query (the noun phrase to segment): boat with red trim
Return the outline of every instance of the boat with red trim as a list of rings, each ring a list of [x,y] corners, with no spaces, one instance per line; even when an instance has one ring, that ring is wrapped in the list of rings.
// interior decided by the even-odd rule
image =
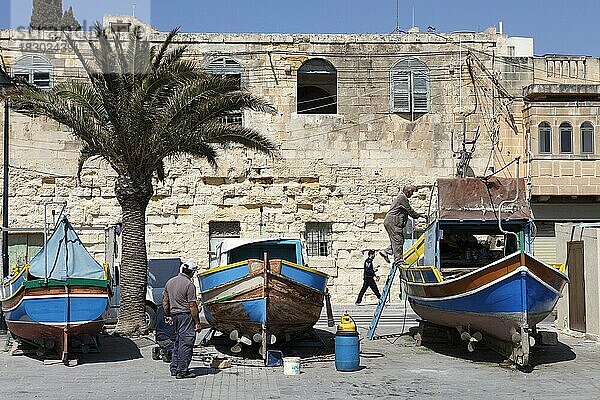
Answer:
[[[35,344],[38,348],[38,352],[54,351],[67,363],[69,338],[74,335],[88,334],[94,340],[103,327],[108,315],[110,288],[107,266],[102,266],[89,254],[65,215],[55,227],[54,231],[44,246],[27,265],[14,268],[11,275],[2,281],[2,307],[9,330],[13,336],[19,340]]]
[[[261,343],[261,355],[265,345],[289,340],[311,329],[318,320],[323,306],[326,293],[327,274],[307,266],[305,251],[299,239],[267,239],[261,240],[227,239],[220,246],[218,257],[221,265],[200,273],[198,279],[204,313],[207,320],[213,328],[230,336],[237,343],[230,349],[234,352],[242,351],[241,344]]]
[[[552,312],[568,279],[565,265],[550,265],[531,255],[531,245],[534,239],[535,226],[525,195],[524,179],[472,178],[439,179],[437,183],[437,202],[436,217],[426,230],[418,250],[411,249],[420,255],[419,261],[401,270],[408,300],[414,311],[426,322],[457,329],[472,352],[476,343],[483,340],[521,366],[529,364],[530,346],[540,339],[536,326]]]

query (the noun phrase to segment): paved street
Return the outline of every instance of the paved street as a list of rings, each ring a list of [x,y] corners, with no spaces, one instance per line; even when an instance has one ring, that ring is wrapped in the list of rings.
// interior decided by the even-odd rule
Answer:
[[[559,346],[539,348],[534,355],[534,367],[526,372],[500,366],[502,358],[484,348],[469,354],[463,346],[454,347],[442,342],[417,347],[408,335],[401,335],[403,310],[401,306],[387,308],[379,334],[385,337],[374,341],[362,340],[361,371],[342,373],[335,371],[332,347],[325,346],[318,349],[299,347],[284,349],[286,355],[302,356],[301,376],[285,376],[282,367],[263,367],[259,360],[233,358],[233,367],[222,370],[206,368],[211,356],[219,354],[214,347],[197,347],[192,367],[199,377],[181,381],[170,377],[167,364],[151,359],[152,340],[145,338],[133,340],[102,336],[102,353],[79,356],[80,365],[69,368],[60,364],[48,365],[27,356],[11,356],[5,352],[0,352],[0,399],[103,399],[107,398],[156,399],[325,399],[367,398],[432,399],[476,398],[523,399],[598,399],[600,395],[600,343],[561,334]],[[365,333],[374,304],[359,307],[336,307],[336,317],[345,308],[355,316],[361,333]],[[325,343],[331,345],[333,330],[319,321],[318,332]],[[405,331],[415,326],[414,315],[408,310]],[[225,351],[230,344],[216,347]]]

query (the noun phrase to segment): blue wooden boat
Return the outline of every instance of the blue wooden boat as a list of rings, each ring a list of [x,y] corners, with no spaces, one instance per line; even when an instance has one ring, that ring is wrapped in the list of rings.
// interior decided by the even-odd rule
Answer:
[[[406,293],[413,310],[424,320],[435,324],[458,329],[472,352],[474,343],[483,340],[521,366],[529,364],[530,345],[538,338],[536,326],[552,312],[568,279],[564,266],[548,265],[530,254],[530,245],[533,239],[534,226],[525,196],[525,184],[523,180],[493,178],[488,181],[475,178],[460,179],[440,179],[437,184],[438,196],[436,218],[424,233],[423,256],[420,261],[402,270]]]
[[[69,337],[73,335],[91,335],[93,339],[102,329],[107,317],[109,301],[109,283],[107,267],[97,263],[85,248],[65,215],[59,222],[45,245],[32,259],[28,265],[14,268],[12,274],[2,281],[2,307],[9,330],[17,339],[37,345],[42,354],[48,350],[56,352],[67,362]]]
[[[318,321],[323,305],[327,281],[327,275],[306,265],[306,255],[299,239],[248,240],[241,239],[230,239],[222,242],[218,256],[220,265],[199,274],[198,278],[205,317],[213,328],[228,335],[238,343],[231,350],[237,352],[241,351],[241,344],[249,345],[255,342],[265,344],[272,344],[276,341],[286,341],[309,330]]]

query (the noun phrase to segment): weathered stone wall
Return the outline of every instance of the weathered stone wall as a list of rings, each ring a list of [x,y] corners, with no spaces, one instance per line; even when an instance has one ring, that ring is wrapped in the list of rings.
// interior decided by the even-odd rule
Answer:
[[[217,170],[213,170],[202,160],[186,158],[168,161],[166,182],[157,183],[147,213],[148,253],[150,257],[181,257],[208,266],[209,230],[210,221],[240,221],[242,237],[303,237],[307,221],[332,223],[332,253],[326,257],[312,257],[309,264],[331,275],[330,288],[335,302],[353,301],[362,282],[362,267],[365,249],[386,247],[389,241],[381,223],[392,200],[402,186],[411,182],[421,188],[411,202],[421,214],[428,210],[430,186],[437,177],[453,176],[457,165],[452,150],[458,150],[463,130],[463,114],[468,114],[464,125],[469,138],[478,126],[482,132],[470,165],[476,175],[486,175],[525,151],[521,102],[507,103],[502,108],[490,77],[495,75],[511,94],[518,96],[524,86],[532,83],[532,73],[525,68],[508,68],[493,58],[506,53],[506,36],[488,32],[479,34],[329,35],[184,34],[177,39],[189,45],[188,56],[204,65],[221,56],[233,57],[243,68],[242,86],[273,103],[279,112],[274,116],[245,112],[244,123],[265,133],[279,144],[279,152],[272,158],[234,147],[222,149]],[[79,183],[75,177],[79,142],[55,123],[39,117],[32,118],[11,112],[10,227],[41,226],[44,202],[65,202],[74,225],[105,226],[120,222],[120,210],[114,195],[114,172],[98,159],[87,163]],[[338,113],[334,115],[296,114],[296,83],[298,67],[309,58],[326,58],[338,71]],[[414,117],[390,113],[390,69],[400,58],[417,57],[430,69],[430,113]],[[0,31],[4,57],[9,66],[23,54],[41,53],[54,64],[54,81],[85,76],[78,63],[57,33]],[[473,80],[466,62],[468,48],[482,61],[473,68]],[[374,264],[380,265],[381,287],[388,270],[378,256]],[[99,253],[104,245],[99,234],[92,251]],[[150,31],[150,40],[160,41],[165,34]],[[516,132],[507,125],[511,117],[515,120]],[[496,135],[493,147],[490,141],[490,131]],[[517,61],[528,67],[530,58]],[[392,299],[397,299],[397,284]]]

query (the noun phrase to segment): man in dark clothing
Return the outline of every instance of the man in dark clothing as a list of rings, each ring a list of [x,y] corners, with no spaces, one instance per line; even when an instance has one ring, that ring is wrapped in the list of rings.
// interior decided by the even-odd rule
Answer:
[[[165,286],[163,297],[163,309],[165,313],[165,321],[174,326],[175,334],[175,342],[173,347],[172,360],[170,366],[171,376],[175,376],[178,379],[195,377],[194,373],[188,370],[190,364],[192,359],[194,345],[196,336],[196,332],[200,332],[201,328],[199,317],[199,311],[197,303],[196,289],[191,279],[197,269],[196,263],[190,262],[186,262],[182,264],[182,272],[169,280]]]
[[[170,363],[172,359],[172,352],[175,339],[175,332],[172,324],[167,324],[165,320],[165,316],[163,307],[158,307],[156,313],[155,340],[159,347],[157,350],[153,348],[153,351],[157,351],[157,359],[162,358],[163,361]]]
[[[368,287],[370,287],[378,299],[381,297],[381,296],[375,281],[375,270],[373,267],[373,260],[375,256],[375,250],[368,250],[368,256],[365,260],[364,264],[363,281],[363,285],[359,293],[355,304],[360,304],[365,293]]]
[[[415,219],[423,217],[419,213],[413,210],[408,200],[416,190],[416,186],[408,185],[403,188],[392,204],[384,220],[384,226],[390,239],[391,245],[379,254],[389,263],[389,255],[393,255],[393,262],[398,263],[403,261],[403,254],[404,236],[403,231],[409,215]]]

